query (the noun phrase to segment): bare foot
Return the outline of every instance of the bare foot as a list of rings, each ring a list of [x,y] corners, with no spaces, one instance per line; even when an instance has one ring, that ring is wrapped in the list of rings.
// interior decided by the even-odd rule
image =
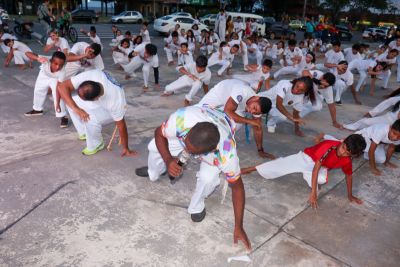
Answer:
[[[156,90],[160,90],[161,88],[159,84],[155,84],[154,87]]]
[[[358,105],[362,105],[362,103],[358,100],[357,100],[354,102]]]
[[[325,133],[319,133],[314,139],[315,144],[317,144],[321,142],[324,138]]]
[[[163,92],[165,93],[161,94],[162,97],[166,97],[170,96],[174,94],[174,92]]]
[[[149,90],[149,87],[145,86],[143,86],[143,91],[146,92]]]
[[[190,106],[190,101],[189,101],[185,99],[184,102],[184,106],[187,107],[185,106]]]
[[[132,77],[130,75],[126,75],[125,78],[125,80],[128,80]]]
[[[300,137],[304,137],[306,135],[300,130],[295,130],[295,134]]]
[[[19,67],[22,71],[23,70],[26,68],[26,65],[24,64],[20,64]]]
[[[168,61],[168,66],[170,66],[174,65],[174,61],[170,61],[169,63]]]

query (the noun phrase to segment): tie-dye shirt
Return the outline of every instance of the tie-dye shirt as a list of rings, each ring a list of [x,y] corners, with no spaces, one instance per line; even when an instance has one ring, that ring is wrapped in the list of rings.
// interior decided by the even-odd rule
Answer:
[[[210,165],[218,167],[225,175],[228,182],[232,183],[233,182],[240,178],[240,167],[236,147],[236,143],[234,136],[235,123],[223,111],[205,106],[191,106],[189,107],[179,109],[169,117],[169,119],[162,124],[162,132],[164,137],[170,140],[178,139],[182,141],[182,140],[190,130],[194,126],[198,123],[203,122],[211,122],[217,126],[220,134],[220,139],[216,151],[207,154],[200,157],[202,161]],[[183,150],[184,143],[180,141]]]

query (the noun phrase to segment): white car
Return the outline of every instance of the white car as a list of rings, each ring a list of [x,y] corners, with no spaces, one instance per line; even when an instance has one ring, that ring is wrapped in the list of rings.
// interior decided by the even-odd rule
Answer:
[[[192,27],[195,22],[196,21],[192,18],[186,17],[176,17],[168,15],[163,17],[159,18],[154,21],[154,30],[162,34],[167,34],[172,30],[174,29],[176,24],[179,24],[181,29],[185,29],[186,31],[192,28]],[[197,25],[199,26],[200,31],[204,29],[204,30],[208,30],[207,26],[201,23]]]
[[[111,21],[113,23],[139,23],[139,24],[143,22],[143,16],[140,12],[136,11],[124,11],[118,15],[112,16]]]
[[[363,31],[362,36],[362,38],[367,39],[371,38],[371,37],[376,35],[376,30],[379,28],[367,28],[367,29]]]
[[[208,14],[200,18],[200,22],[204,24],[209,26],[211,25],[215,25],[215,21],[217,16],[217,14]]]
[[[191,14],[192,13],[184,12],[176,12],[174,13],[168,15],[168,16],[183,17],[188,17],[193,18]]]

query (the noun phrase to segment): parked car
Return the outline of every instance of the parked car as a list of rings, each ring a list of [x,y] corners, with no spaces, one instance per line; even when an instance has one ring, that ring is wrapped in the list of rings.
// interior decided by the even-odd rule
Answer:
[[[208,14],[200,18],[200,22],[208,26],[213,25],[211,26],[215,25],[215,21],[217,16],[217,14]]]
[[[143,16],[140,12],[136,11],[124,11],[118,15],[112,16],[111,21],[113,23],[137,23],[141,24],[143,21]]]
[[[7,21],[9,20],[9,16],[7,11],[1,8],[0,9],[0,17],[2,21]]]
[[[284,31],[282,23],[279,22],[272,25],[266,30],[266,34],[265,34],[267,38],[272,40],[280,38],[283,36],[283,31]],[[293,30],[289,28],[287,31],[287,36],[289,36],[291,34],[296,34]]]
[[[75,10],[71,12],[72,21],[75,22],[81,22],[96,23],[98,20],[98,16],[94,10],[78,9]]]
[[[304,30],[304,25],[302,21],[298,20],[291,20],[289,24],[289,27],[294,30]]]
[[[376,35],[376,30],[379,28],[366,28],[368,29],[364,30],[362,34],[362,38],[367,39],[374,39]]]
[[[181,29],[190,30],[193,25],[195,21],[193,18],[187,17],[177,17],[168,15],[163,17],[159,18],[154,21],[154,30],[160,33],[161,34],[167,34],[172,30],[174,29],[176,24],[179,24],[181,27]],[[198,25],[200,31],[204,29],[209,30],[206,24],[201,23]]]
[[[274,17],[264,17],[263,20],[266,27],[267,28],[268,28],[272,25],[276,23],[276,21]]]
[[[193,18],[191,14],[192,13],[184,12],[176,12],[168,15],[169,16],[184,17],[188,17]]]

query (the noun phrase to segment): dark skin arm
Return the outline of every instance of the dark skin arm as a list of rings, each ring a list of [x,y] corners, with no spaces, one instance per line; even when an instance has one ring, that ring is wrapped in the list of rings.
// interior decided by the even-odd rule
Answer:
[[[369,163],[372,173],[376,175],[376,176],[380,176],[381,174],[381,172],[378,168],[377,170],[375,159],[375,152],[378,145],[372,141],[368,152],[369,159]]]
[[[312,188],[311,193],[309,197],[309,203],[310,203],[312,208],[315,209],[319,208],[318,207],[317,200],[318,180],[318,175],[320,168],[321,170],[322,165],[320,161],[316,161],[312,173]]]
[[[230,182],[230,186],[232,191],[232,200],[234,212],[235,221],[234,234],[234,244],[237,244],[240,239],[244,244],[246,249],[249,251],[251,250],[251,245],[246,233],[243,228],[243,221],[245,202],[245,192],[243,184],[241,177],[231,184]]]
[[[168,143],[168,139],[163,136],[162,132],[161,127],[158,127],[155,131],[155,140],[156,146],[167,167],[168,172],[170,176],[177,177],[180,175],[182,171],[182,167],[177,164],[177,160],[172,156],[169,150]]]
[[[121,157],[126,156],[134,156],[138,154],[136,151],[132,151],[129,149],[128,140],[128,135],[126,123],[124,117],[122,120],[118,121],[115,122],[118,129],[121,143],[123,150],[121,154]]]
[[[354,202],[358,204],[362,204],[363,202],[362,200],[352,195],[352,175],[347,175],[346,173],[346,184],[347,188],[348,198],[350,202]]]
[[[75,102],[71,97],[71,93],[74,89],[70,79],[58,84],[60,85],[56,88],[61,97],[64,101],[66,105],[70,107],[80,118],[81,120],[85,121],[85,122],[89,120],[89,114],[85,111],[77,106]]]
[[[11,48],[10,49],[9,53],[8,53],[4,63],[5,68],[6,67],[8,67],[14,55],[14,50],[15,49]]]
[[[306,124],[300,118],[300,112],[294,109],[293,110],[294,126],[295,130],[295,134],[301,137],[303,137],[305,136],[303,132],[300,129],[300,125],[302,124]]]
[[[399,167],[395,164],[390,162],[390,160],[392,156],[395,151],[395,146],[394,144],[390,144],[387,150],[386,159],[386,161],[384,163],[385,166],[392,168],[397,168]]]
[[[333,103],[329,104],[328,103],[328,107],[331,117],[332,121],[332,125],[337,128],[340,129],[344,128],[343,127],[342,125],[337,122],[336,117],[336,105]]]

